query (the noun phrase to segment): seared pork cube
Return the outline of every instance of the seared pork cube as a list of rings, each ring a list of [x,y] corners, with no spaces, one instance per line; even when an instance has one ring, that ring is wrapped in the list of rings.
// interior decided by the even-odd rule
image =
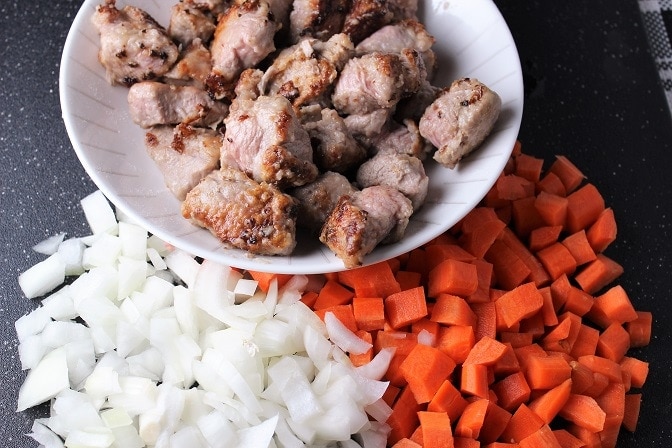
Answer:
[[[296,42],[305,37],[313,37],[321,40],[325,40],[335,34],[341,32],[350,1],[348,0],[294,0],[292,12],[290,14],[290,35],[292,42]]]
[[[197,225],[206,228],[222,242],[233,247],[247,251],[253,254],[274,255],[289,255],[296,245],[296,205],[294,200],[271,185],[264,183],[257,183],[240,171],[227,167],[223,167],[219,170],[213,171],[188,193],[182,205],[182,215]]]
[[[350,133],[342,117],[333,109],[322,109],[320,120],[305,123],[303,127],[307,130],[313,144],[315,162],[322,171],[334,171],[343,173],[360,164],[367,156],[366,150]]]
[[[298,210],[297,225],[308,228],[315,231],[319,231],[341,196],[353,194],[357,190],[347,178],[341,174],[334,172],[325,172],[318,177],[315,181],[309,184],[294,189],[289,193],[297,200],[298,206]]]
[[[501,100],[498,94],[476,79],[464,78],[454,81],[448,89],[444,89],[433,103],[426,110],[419,123],[419,129],[422,136],[438,148],[433,157],[441,164],[452,169],[464,157],[480,145],[491,131],[500,113],[501,107]]]
[[[408,48],[416,50],[423,59],[426,68],[429,73],[434,71],[436,64],[436,57],[432,49],[435,42],[435,38],[427,32],[423,24],[415,20],[408,19],[403,21],[385,26],[372,34],[357,45],[356,52],[359,55],[375,52],[390,53],[401,53],[404,49]]]
[[[432,146],[421,137],[417,124],[413,120],[405,119],[402,124],[392,120],[390,120],[380,133],[371,138],[366,140],[369,153],[375,154],[384,153],[389,153],[406,154],[424,161]]]
[[[370,141],[381,133],[385,127],[392,114],[393,109],[381,108],[383,109],[377,109],[369,113],[348,115],[344,119],[345,124],[349,131],[355,138],[366,146],[370,145]]]
[[[145,145],[149,155],[154,161],[162,173],[167,187],[180,200],[184,200],[188,192],[193,188],[209,173],[219,167],[219,157],[222,144],[222,135],[215,130],[204,128],[195,128],[185,124],[181,124],[175,127],[169,126],[158,126],[148,131],[145,136]]]
[[[366,188],[351,195],[341,196],[337,204],[328,217],[321,231],[320,241],[330,248],[343,262],[346,268],[352,268],[362,265],[365,256],[372,252],[377,245],[396,242],[403,236],[413,210],[411,201],[395,188],[382,185]]]
[[[338,111],[344,114],[367,114],[379,109],[392,109],[400,99],[418,90],[421,82],[427,76],[422,61],[415,50],[405,49],[399,54],[374,52],[350,59],[343,69],[336,83],[332,97],[333,104]]]
[[[424,202],[427,195],[429,179],[426,175],[422,161],[415,157],[405,154],[381,152],[361,165],[357,172],[357,183],[360,188],[364,188],[376,185],[386,185],[397,189],[412,201],[414,212],[418,210]]]
[[[168,35],[165,29],[160,25],[145,11],[139,8],[127,5],[118,10],[115,5],[115,0],[107,0],[104,4],[97,6],[92,18],[93,23],[100,35],[100,49],[98,53],[98,59],[106,71],[106,79],[113,85],[120,84],[129,86],[139,81],[154,79],[163,75],[168,72],[177,59],[179,52],[177,47]]]
[[[184,47],[190,45],[193,40],[197,38],[204,42],[208,42],[212,37],[216,27],[214,18],[210,15],[201,10],[202,7],[194,2],[194,0],[181,0],[172,6],[170,21],[168,28],[168,34]]]
[[[282,96],[261,96],[254,100],[246,99],[237,99],[233,102],[229,116],[224,121],[226,128],[221,157],[221,166],[228,165],[240,169],[259,182],[268,182],[282,189],[294,186],[299,186],[313,181],[319,172],[313,161],[313,151],[308,133],[302,126],[294,111],[290,102]]]
[[[418,0],[388,0],[388,7],[392,13],[393,17],[392,22],[399,22],[408,19],[412,19],[417,20],[418,18],[417,14],[418,10]]]
[[[142,127],[147,128],[156,125],[186,123],[196,126],[209,126],[221,122],[228,111],[228,106],[222,102],[213,100],[205,91],[193,86],[176,86],[153,81],[135,83],[129,90],[128,95],[129,112],[133,121]]]
[[[195,38],[189,45],[185,47],[179,59],[172,69],[163,77],[167,83],[183,85],[191,85],[203,89],[207,78],[212,69],[210,51],[202,42],[200,38]]]
[[[357,44],[383,26],[389,23],[393,20],[394,15],[389,7],[388,0],[352,0],[352,4],[346,15],[343,27],[343,32],[349,35],[353,43]]]
[[[239,77],[234,90],[235,92],[235,101],[232,102],[232,109],[236,107],[236,105],[243,104],[247,104],[242,100],[254,100],[262,95],[261,89],[263,76],[264,73],[260,70],[251,68],[243,71]]]
[[[428,79],[420,83],[419,89],[407,98],[402,99],[398,104],[395,110],[395,117],[399,120],[410,119],[416,122],[418,122],[427,108],[436,98],[442,89],[431,84]]]
[[[213,71],[208,78],[208,88],[211,94],[219,98],[226,96],[232,87],[236,79],[244,69],[254,67],[275,50],[274,36],[280,25],[275,21],[268,3],[262,0],[247,0],[234,5],[219,19],[210,48],[212,56]]]
[[[279,94],[287,98],[297,108],[306,103],[321,102],[338,75],[338,70],[354,52],[354,48],[346,35],[339,35],[325,43],[313,38],[305,38],[295,45],[281,51],[272,64],[265,72],[263,80],[263,89],[266,94]]]

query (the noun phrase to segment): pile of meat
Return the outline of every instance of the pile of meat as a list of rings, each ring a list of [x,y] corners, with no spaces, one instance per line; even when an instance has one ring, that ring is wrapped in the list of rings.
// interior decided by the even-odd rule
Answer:
[[[403,235],[410,217],[424,202],[429,184],[422,161],[430,155],[449,169],[484,140],[500,114],[501,102],[498,95],[476,79],[461,78],[445,89],[431,85],[437,62],[432,48],[434,39],[417,19],[417,0],[183,0],[173,6],[169,26],[163,27],[144,11],[132,5],[117,9],[114,0],[108,0],[97,8],[92,19],[100,34],[99,59],[110,83],[128,86],[128,105],[133,122],[146,129],[146,149],[163,173],[167,187],[182,201],[182,216],[211,231],[220,241],[253,254],[288,255],[295,249],[297,229],[310,229],[349,267],[358,266],[377,245],[398,241]]]

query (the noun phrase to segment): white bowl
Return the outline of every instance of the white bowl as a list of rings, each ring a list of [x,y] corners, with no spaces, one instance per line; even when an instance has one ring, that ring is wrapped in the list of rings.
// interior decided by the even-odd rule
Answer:
[[[180,215],[180,203],[165,186],[162,175],[144,149],[144,131],[129,118],[127,103],[127,88],[109,86],[97,58],[99,37],[90,19],[101,0],[86,0],[75,18],[64,47],[60,76],[60,96],[64,122],[76,153],[88,174],[113,204],[152,233],[191,254],[240,268],[281,273],[325,273],[343,270],[343,263],[315,238],[299,234],[296,251],[290,256],[253,256],[243,251],[226,247],[207,231],[193,225]],[[430,161],[425,165],[430,181],[427,202],[411,219],[404,238],[396,244],[380,246],[365,258],[366,265],[400,255],[424,244],[453,226],[481,200],[494,183],[509,157],[519,130],[523,108],[523,87],[521,67],[514,41],[504,20],[492,0],[420,0],[420,18],[436,39],[435,50],[441,65],[434,84],[445,86],[460,77],[476,77],[499,94],[503,103],[502,113],[491,134],[481,147],[450,170]],[[160,23],[167,27],[172,1],[118,0],[117,7],[129,3],[144,9]]]

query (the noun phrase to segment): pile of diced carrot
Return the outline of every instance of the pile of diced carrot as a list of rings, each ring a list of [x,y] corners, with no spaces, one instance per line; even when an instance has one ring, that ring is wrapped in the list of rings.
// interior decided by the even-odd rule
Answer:
[[[369,354],[351,356],[353,364],[362,365],[384,346],[397,349],[385,378],[391,383],[384,398],[393,410],[388,422],[392,429],[387,443],[394,448],[541,447],[615,447],[621,427],[634,432],[638,418],[643,385],[648,373],[648,363],[627,354],[630,348],[648,345],[651,335],[652,313],[635,309],[625,289],[614,283],[624,269],[603,252],[616,238],[617,228],[613,213],[597,189],[568,158],[559,155],[545,171],[543,160],[522,153],[518,141],[507,166],[481,204],[449,231],[424,246],[388,262],[328,275],[321,290],[305,292],[302,300],[322,316],[330,310],[351,330],[374,345]]]

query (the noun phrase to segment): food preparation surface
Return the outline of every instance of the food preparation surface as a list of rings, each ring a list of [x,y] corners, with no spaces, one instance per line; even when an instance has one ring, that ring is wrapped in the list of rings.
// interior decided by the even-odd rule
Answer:
[[[619,447],[666,447],[672,445],[672,425],[668,416],[672,400],[672,352],[670,348],[672,309],[669,298],[672,294],[671,253],[672,184],[669,173],[672,162],[672,121],[636,0],[580,2],[576,1],[557,2],[497,0],[497,4],[508,23],[519,50],[525,78],[525,106],[520,137],[526,153],[551,161],[555,154],[564,154],[577,164],[602,193],[608,206],[613,207],[619,227],[618,239],[606,253],[624,266],[625,274],[619,279],[638,309],[654,312],[653,342],[634,354],[652,365],[643,394],[642,413],[637,433],[621,435]],[[12,1],[0,7],[0,25],[3,43],[0,77],[0,233],[2,286],[0,290],[1,334],[0,407],[0,447],[33,447],[37,444],[26,436],[34,418],[46,413],[46,407],[15,414],[17,391],[24,377],[19,364],[14,321],[38,304],[22,297],[16,280],[19,273],[43,258],[29,249],[35,243],[64,230],[70,237],[89,233],[78,200],[96,189],[79,163],[67,137],[61,116],[58,94],[58,75],[62,46],[80,2],[38,0],[29,6]]]

